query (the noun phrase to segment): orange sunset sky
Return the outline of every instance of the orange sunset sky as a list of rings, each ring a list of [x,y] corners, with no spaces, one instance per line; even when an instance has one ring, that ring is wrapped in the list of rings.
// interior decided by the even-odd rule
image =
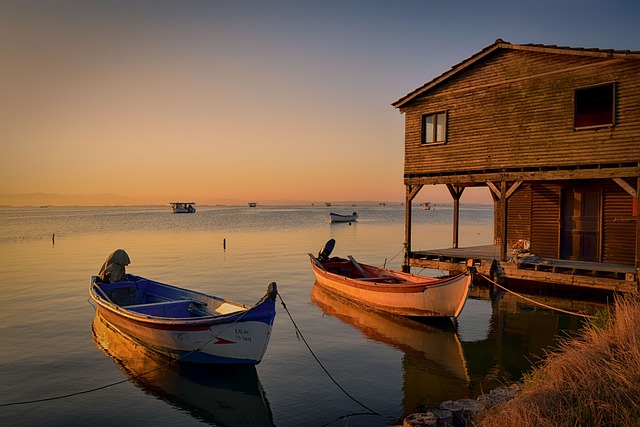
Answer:
[[[500,38],[512,42],[640,50],[638,1],[471,1],[449,2],[419,1],[143,1],[37,1],[0,1],[0,194],[4,205],[24,193],[55,193],[65,195],[113,194],[132,202],[164,204],[179,199],[202,203],[264,201],[404,201],[403,168],[404,117],[390,104]],[[415,201],[451,202],[445,187],[425,187]],[[462,203],[491,202],[488,190],[465,192]]]

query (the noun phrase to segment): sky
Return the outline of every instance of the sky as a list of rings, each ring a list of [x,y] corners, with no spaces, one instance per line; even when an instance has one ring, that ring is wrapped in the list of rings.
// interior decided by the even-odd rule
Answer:
[[[526,1],[371,1],[327,0],[310,1],[124,0],[0,0],[0,196],[42,192],[70,195],[116,194],[136,203],[247,201],[403,201],[404,116],[390,104],[499,39],[518,44],[537,43],[568,46],[640,50],[640,0]],[[451,197],[443,186],[425,187],[414,201],[451,202]],[[461,202],[490,202],[488,189],[466,191]]]

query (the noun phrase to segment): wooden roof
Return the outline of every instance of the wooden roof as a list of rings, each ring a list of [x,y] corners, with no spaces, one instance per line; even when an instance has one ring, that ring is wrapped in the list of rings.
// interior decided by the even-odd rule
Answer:
[[[391,104],[395,107],[400,109],[405,106],[413,100],[462,71],[472,66],[479,61],[500,49],[520,50],[547,53],[570,55],[587,56],[599,58],[609,58],[640,59],[640,51],[588,48],[579,48],[563,46],[535,44],[512,44],[501,39],[497,39],[493,44],[488,46],[465,60],[451,67],[451,69],[399,99]]]

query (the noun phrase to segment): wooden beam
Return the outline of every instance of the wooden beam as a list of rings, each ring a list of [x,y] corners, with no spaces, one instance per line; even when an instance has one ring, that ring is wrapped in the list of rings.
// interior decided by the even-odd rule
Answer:
[[[446,186],[454,200],[459,199],[460,199],[462,194],[464,191],[465,187],[460,187],[447,183]]]
[[[424,184],[412,184],[407,186],[407,202],[411,202],[416,196],[422,188]]]
[[[502,197],[500,190],[490,181],[488,179],[486,182],[487,185],[490,189],[495,195],[498,199]]]
[[[464,186],[491,181],[542,181],[555,180],[588,179],[632,177],[634,178],[640,176],[640,167],[625,167],[615,168],[610,168],[577,169],[557,170],[531,171],[495,172],[480,172],[471,173],[460,171],[453,171],[440,174],[436,176],[425,176],[405,177],[404,180],[405,185],[430,185],[445,184],[449,183],[458,186]]]
[[[635,189],[630,185],[623,179],[622,178],[614,177],[613,180],[628,193],[633,197],[636,198],[638,197],[638,193],[636,189]]]
[[[516,181],[508,190],[506,195],[506,199],[510,198],[513,193],[520,187],[523,182],[524,181]]]

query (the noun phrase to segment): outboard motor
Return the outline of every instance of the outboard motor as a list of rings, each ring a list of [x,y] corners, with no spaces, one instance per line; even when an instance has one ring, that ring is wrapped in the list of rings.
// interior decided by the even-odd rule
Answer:
[[[335,241],[334,239],[330,239],[325,245],[318,255],[318,259],[320,262],[324,262],[328,261],[329,257],[335,246]]]

